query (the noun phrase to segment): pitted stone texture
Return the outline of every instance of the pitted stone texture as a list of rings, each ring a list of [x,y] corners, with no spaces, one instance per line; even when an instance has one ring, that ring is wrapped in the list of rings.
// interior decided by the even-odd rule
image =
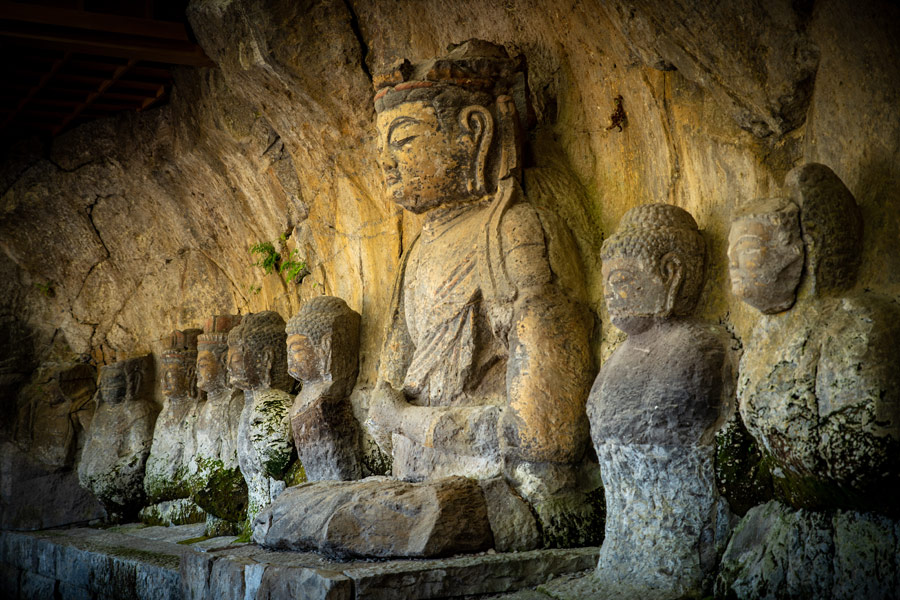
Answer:
[[[718,558],[726,543],[730,526],[727,504],[716,492],[713,467],[713,448],[709,446],[669,447],[608,442],[598,447],[598,457],[603,468],[607,507],[606,532],[597,568],[597,575],[600,580],[613,586],[623,586],[646,590],[648,594],[660,593],[674,597],[709,589]]]
[[[309,481],[330,480],[355,480],[360,478],[361,474],[359,455],[359,426],[352,412],[348,399],[343,396],[333,397],[328,395],[311,397],[307,394],[305,385],[304,389],[298,397],[291,412],[291,425],[295,445]]]
[[[896,350],[896,341],[900,335],[900,305],[889,299],[871,293],[848,297],[801,303],[788,313],[762,318],[742,357],[738,392],[741,413],[749,431],[775,460],[774,480],[777,497],[797,507],[814,508],[852,508],[883,511],[895,515],[900,508],[900,354]]]
[[[195,399],[187,397],[181,398],[166,398],[155,425],[150,453],[147,460],[144,482],[145,491],[149,502],[154,503],[188,497],[190,493],[188,477],[191,459],[195,452],[194,431],[198,416],[199,407]]]
[[[239,467],[237,448],[238,429],[242,410],[244,406],[244,395],[240,390],[220,389],[208,394],[206,400],[200,403],[195,430],[196,452],[189,462],[187,476],[190,486],[192,499],[210,515],[233,522],[241,520],[246,512],[248,502],[247,495],[247,486]]]
[[[494,549],[500,552],[521,551],[533,550],[541,545],[541,535],[530,507],[509,485],[503,477],[479,481],[485,500],[490,526],[494,541]]]
[[[456,477],[415,484],[378,477],[355,482],[317,482],[293,487],[286,490],[253,521],[254,542],[275,549],[313,550],[341,556],[380,557],[434,557],[489,549],[493,543],[484,497],[477,482],[471,479]]]
[[[92,491],[107,507],[107,511],[136,511],[145,498],[144,487],[145,464],[150,452],[154,425],[158,412],[150,402],[136,401],[116,404],[101,403],[93,418],[78,470],[80,484]]]
[[[818,512],[792,508],[776,501],[751,509],[738,525],[723,557],[716,585],[717,595],[741,598],[761,598],[886,599],[897,599],[900,582],[900,522],[875,514],[850,511]]]
[[[401,598],[415,598],[421,600],[510,592],[542,583],[553,577],[586,569],[596,564],[597,548],[583,548],[568,550],[545,550],[511,553],[484,554],[435,560],[405,560],[334,562],[312,553],[275,552],[251,545],[185,554],[181,569],[185,600],[240,600],[270,598],[271,589],[290,589],[298,597],[311,600],[393,600]]]
[[[144,523],[155,525],[180,525],[205,522],[206,518],[205,512],[189,498],[176,498],[178,499],[164,501],[144,507],[139,513],[140,520]]]
[[[288,418],[288,412],[293,399],[288,393],[277,389],[266,389],[255,391],[245,391],[245,403],[240,417],[237,442],[238,458],[248,491],[248,502],[247,515],[251,522],[261,510],[270,504],[284,489],[286,484],[282,479],[290,463],[294,450]]]

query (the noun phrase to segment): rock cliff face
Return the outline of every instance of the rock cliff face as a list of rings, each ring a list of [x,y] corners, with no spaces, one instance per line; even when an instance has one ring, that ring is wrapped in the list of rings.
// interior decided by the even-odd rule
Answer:
[[[900,42],[891,32],[900,10],[886,2],[751,0],[715,9],[702,2],[508,0],[504,3],[333,0],[319,2],[194,0],[187,11],[195,34],[216,68],[178,70],[171,103],[155,110],[90,123],[67,133],[47,147],[27,140],[6,149],[0,173],[0,319],[4,319],[2,385],[12,387],[24,364],[44,362],[53,347],[101,364],[150,351],[159,356],[166,331],[199,326],[208,315],[274,310],[289,318],[305,299],[324,293],[341,297],[362,316],[360,372],[353,398],[356,415],[362,420],[379,358],[392,285],[401,255],[421,224],[384,198],[375,142],[371,77],[401,56],[416,60],[438,55],[450,44],[478,36],[527,55],[536,118],[524,177],[527,194],[536,205],[553,208],[570,225],[583,256],[591,305],[603,323],[593,351],[602,359],[621,341],[602,305],[598,246],[630,207],[650,202],[669,202],[688,209],[696,218],[709,247],[708,278],[698,313],[722,324],[739,340],[747,339],[760,317],[729,294],[725,251],[729,217],[739,199],[779,194],[784,174],[801,161],[829,164],[857,197],[867,226],[859,286],[893,297],[900,295],[900,253],[892,251],[900,225]],[[310,273],[299,285],[263,271],[249,249],[266,240],[298,252]],[[11,418],[23,408],[10,391],[0,409]],[[23,356],[23,338],[34,351]]]

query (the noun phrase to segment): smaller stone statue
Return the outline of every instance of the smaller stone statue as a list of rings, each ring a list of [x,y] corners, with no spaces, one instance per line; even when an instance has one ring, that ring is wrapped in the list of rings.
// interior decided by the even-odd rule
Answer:
[[[197,387],[206,393],[206,401],[201,401],[195,429],[195,454],[189,468],[191,497],[207,514],[207,534],[220,533],[226,530],[234,531],[234,524],[244,521],[247,504],[247,487],[239,467],[237,449],[237,431],[244,400],[243,393],[229,386],[227,380],[227,333],[241,321],[239,315],[216,315],[207,321],[204,333],[197,338]]]
[[[705,593],[710,589],[719,551],[724,543],[723,524],[727,523],[727,505],[718,493],[714,475],[715,433],[733,410],[731,365],[722,334],[713,326],[690,318],[704,283],[705,245],[692,216],[681,208],[665,204],[650,204],[631,209],[602,248],[604,295],[612,323],[629,335],[602,367],[589,396],[588,413],[606,493],[607,515],[605,534],[595,578],[607,592],[626,592],[641,598],[670,597]]]
[[[248,487],[248,517],[250,524],[260,510],[269,505],[286,486],[285,480],[294,460],[294,449],[288,415],[293,399],[287,391],[292,387],[287,368],[285,322],[278,313],[270,311],[243,316],[241,323],[228,333],[228,385],[244,390],[245,400],[238,425],[238,461]]]
[[[165,402],[156,422],[150,454],[147,461],[144,485],[148,500],[155,505],[142,510],[141,519],[148,523],[179,524],[195,522],[206,517],[190,499],[190,488],[188,478],[189,466],[195,453],[194,428],[197,420],[199,391],[196,384],[197,337],[203,330],[190,329],[183,331],[173,331],[161,359],[163,371],[159,382]]]
[[[742,357],[738,392],[741,413],[749,431],[775,461],[774,481],[777,497],[800,509],[850,508],[900,514],[900,358],[895,342],[900,336],[900,306],[891,299],[870,292],[850,294],[861,259],[862,219],[852,194],[828,167],[813,163],[796,168],[785,178],[789,198],[754,200],[741,207],[732,224],[728,247],[733,293],[766,315],[755,328]]]
[[[104,505],[111,521],[134,518],[145,499],[144,484],[145,465],[150,451],[158,409],[149,397],[147,373],[151,367],[150,355],[146,355],[103,366],[100,370],[96,410],[89,429],[78,468],[79,480],[82,486],[90,490]]]
[[[309,300],[287,324],[288,370],[291,376],[304,384],[290,411],[290,422],[297,451],[309,481],[330,480],[355,480],[361,477],[359,450],[359,428],[347,398],[355,383],[358,371],[358,356],[360,316],[340,298],[329,296],[320,296]]]

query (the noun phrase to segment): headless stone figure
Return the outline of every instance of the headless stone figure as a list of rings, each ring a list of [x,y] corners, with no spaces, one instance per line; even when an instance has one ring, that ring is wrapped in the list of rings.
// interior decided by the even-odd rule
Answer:
[[[714,473],[715,433],[733,409],[731,365],[722,333],[713,326],[689,318],[702,288],[705,256],[704,242],[690,213],[672,205],[652,204],[630,209],[615,234],[604,242],[602,250],[605,301],[613,324],[629,336],[602,366],[587,403],[592,437],[600,463],[607,501],[606,532],[595,577],[604,591],[646,598],[671,598],[707,592],[724,541],[721,530],[727,523],[727,506],[717,492]]]
[[[405,252],[395,285],[376,387],[371,394],[367,427],[383,452],[392,458],[392,476],[402,481],[310,483],[288,492],[294,507],[274,506],[254,539],[274,547],[313,548],[366,556],[422,556],[496,548],[515,550],[594,543],[600,514],[587,495],[600,485],[583,459],[589,438],[584,404],[593,372],[589,338],[593,323],[585,304],[578,255],[567,231],[528,203],[520,186],[522,125],[530,116],[523,59],[511,59],[502,47],[472,39],[452,49],[447,56],[416,65],[405,62],[376,80],[375,106],[382,166],[390,200],[424,219],[423,230]],[[370,486],[383,490],[384,506],[372,501]],[[332,517],[312,520],[327,503]],[[354,537],[354,530],[374,533]]]
[[[827,166],[812,163],[795,168],[785,179],[789,197],[752,201],[743,206],[734,219],[728,241],[732,284],[734,294],[764,314],[747,344],[742,359],[738,391],[741,413],[749,431],[776,463],[774,479],[777,497],[800,509],[844,508],[874,510],[896,517],[900,514],[900,352],[896,351],[900,333],[900,307],[894,300],[871,292],[851,293],[861,258],[862,220],[853,195]]]
[[[195,452],[194,429],[197,420],[199,391],[196,384],[197,336],[203,332],[197,328],[183,331],[173,331],[161,358],[162,370],[160,385],[164,399],[162,409],[156,421],[150,454],[147,461],[144,485],[148,500],[153,504],[141,512],[141,518],[144,522],[170,525],[202,521],[206,516],[190,499],[189,470]]]
[[[248,488],[248,519],[251,524],[255,516],[275,499],[286,487],[284,479],[293,463],[293,444],[288,416],[293,399],[287,391],[291,388],[291,380],[287,372],[285,323],[281,316],[271,310],[244,316],[239,324],[228,333],[228,385],[244,390],[245,399],[238,426],[237,448],[239,464]]]
[[[196,451],[189,472],[192,499],[207,513],[207,535],[234,530],[235,525],[246,518],[247,487],[239,466],[237,448],[238,426],[244,403],[244,396],[241,390],[230,387],[227,382],[227,336],[229,331],[240,322],[241,317],[236,315],[218,315],[208,319],[204,332],[197,340],[197,387],[206,393],[206,400],[200,403],[195,432]]]
[[[341,299],[329,296],[318,296],[306,302],[298,313],[287,322],[288,370],[292,377],[303,383],[289,415],[296,449],[305,470],[308,481],[331,480],[357,480],[361,475],[359,448],[359,428],[351,409],[348,397],[357,379],[360,316]]]
[[[96,410],[90,425],[78,468],[78,474],[81,485],[93,492],[107,510],[110,520],[133,519],[145,500],[144,485],[145,465],[150,452],[158,409],[149,398],[147,372],[150,368],[150,355],[117,362],[100,368]]]

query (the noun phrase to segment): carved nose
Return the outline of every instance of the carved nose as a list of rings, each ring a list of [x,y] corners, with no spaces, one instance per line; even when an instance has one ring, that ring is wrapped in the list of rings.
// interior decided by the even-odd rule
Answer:
[[[383,153],[380,158],[381,167],[384,171],[388,171],[397,168],[397,164],[396,160],[388,153]]]

